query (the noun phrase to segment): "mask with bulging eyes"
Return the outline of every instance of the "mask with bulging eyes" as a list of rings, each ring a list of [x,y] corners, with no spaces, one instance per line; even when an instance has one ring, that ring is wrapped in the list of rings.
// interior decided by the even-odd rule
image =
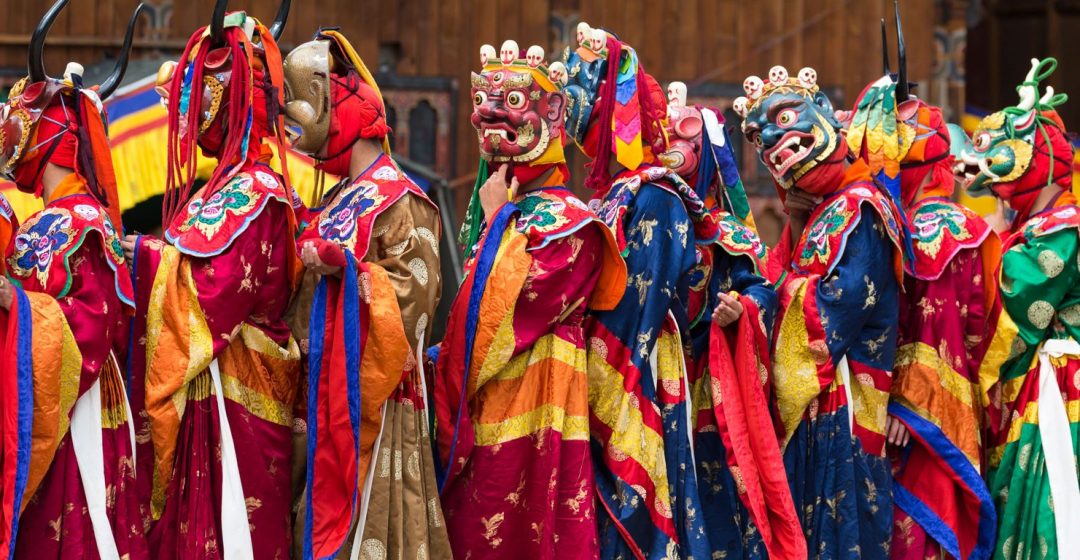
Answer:
[[[545,90],[533,73],[528,71],[518,72],[508,68],[500,67],[494,70],[486,70],[480,74],[472,74],[473,113],[470,120],[477,132],[482,157],[492,162],[532,162],[545,153],[552,141],[560,141],[562,134],[562,122],[565,98],[560,92]]]
[[[766,94],[754,104],[745,117],[742,129],[748,140],[754,144],[761,160],[779,185],[788,190],[822,162],[830,158],[841,146],[839,139],[840,124],[836,119],[832,105],[825,94],[820,91],[808,96],[801,93],[781,89]]]

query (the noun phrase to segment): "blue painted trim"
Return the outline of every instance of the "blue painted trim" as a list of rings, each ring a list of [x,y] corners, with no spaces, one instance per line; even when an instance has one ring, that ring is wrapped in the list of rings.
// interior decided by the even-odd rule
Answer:
[[[327,289],[327,279],[323,276],[316,286],[313,298],[309,322],[308,387],[308,401],[307,428],[308,432],[307,451],[305,510],[303,541],[303,559],[309,560],[313,558],[312,528],[313,522],[313,500],[312,493],[314,473],[314,462],[318,431],[317,407],[318,403],[318,390],[321,371],[326,323]]]
[[[10,540],[9,558],[14,558],[16,538],[21,514],[20,510],[27,483],[30,464],[34,401],[33,386],[32,342],[32,319],[30,302],[24,291],[16,287],[14,291],[18,321],[17,352],[17,381],[19,401],[18,414],[18,444],[14,494],[12,503],[13,511]]]
[[[512,202],[502,206],[494,218],[485,236],[477,257],[477,261],[474,271],[475,275],[469,296],[466,323],[465,351],[462,384],[448,459],[446,465],[437,464],[437,480],[440,494],[443,490],[450,470],[454,463],[456,447],[467,393],[468,378],[470,370],[481,301],[501,243],[503,235],[511,216],[519,210]]]
[[[961,479],[965,486],[980,502],[980,518],[977,544],[968,560],[980,560],[990,558],[995,540],[997,517],[989,491],[982,477],[960,449],[955,446],[936,425],[896,402],[891,402],[888,408],[889,413],[902,421],[926,443],[953,471]],[[957,537],[944,521],[922,502],[897,483],[894,487],[894,502],[906,512],[954,557],[960,558]]]

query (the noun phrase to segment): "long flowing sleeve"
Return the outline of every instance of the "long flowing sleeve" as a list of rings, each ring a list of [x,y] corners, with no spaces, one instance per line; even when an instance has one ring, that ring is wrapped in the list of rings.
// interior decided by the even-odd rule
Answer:
[[[812,400],[833,383],[841,360],[847,356],[853,380],[863,372],[869,375],[850,385],[852,390],[868,398],[864,401],[856,400],[856,421],[880,436],[884,429],[887,401],[891,383],[890,373],[895,357],[896,326],[898,319],[898,289],[892,266],[893,249],[876,212],[864,205],[859,223],[855,225],[835,266],[825,275],[789,271],[781,288],[781,308],[783,315],[779,318],[774,365],[778,403],[787,438],[792,434]]]
[[[134,269],[137,313],[135,335],[137,343],[131,361],[134,371],[145,372],[144,392],[153,452],[140,454],[140,465],[149,454],[155,462],[153,473],[155,508],[164,502],[164,488],[171,475],[177,437],[188,385],[220,357],[223,372],[239,366],[246,371],[266,371],[270,381],[236,380],[242,384],[253,384],[272,406],[266,412],[272,414],[276,422],[288,421],[295,391],[295,367],[300,355],[282,318],[290,298],[297,261],[293,232],[287,225],[291,208],[285,202],[272,201],[224,251],[212,256],[194,256],[153,238],[143,237],[138,241]]]
[[[609,348],[608,360],[617,370],[626,372],[625,386],[628,390],[640,381],[650,401],[656,396],[648,360],[668,314],[673,308],[675,299],[686,300],[686,273],[694,263],[693,235],[689,217],[680,199],[654,185],[648,184],[642,186],[625,220],[627,225],[625,259],[627,271],[627,290],[615,310],[596,312],[594,316],[602,331],[617,339],[623,348]]]
[[[403,326],[412,348],[416,348],[420,341],[420,335],[426,333],[434,316],[441,292],[441,271],[439,257],[439,223],[437,210],[428,202],[422,201],[411,195],[406,195],[377,217],[374,223],[372,244],[363,260],[376,265],[384,269],[398,296],[398,305],[401,311]]]
[[[1035,348],[1048,337],[1057,309],[1065,307],[1065,300],[1073,297],[1074,286],[1080,279],[1080,269],[1077,265],[1078,248],[1080,244],[1075,229],[1070,228],[1036,237],[1021,245],[1014,246],[1002,255],[1001,291],[1004,307],[1018,328],[1020,336],[1029,351],[1023,354],[1023,359],[1013,361],[1005,367],[1010,374],[1024,373],[1030,365],[1030,358]]]
[[[624,217],[627,288],[615,309],[593,313],[588,328],[590,422],[593,440],[605,452],[596,455],[597,489],[609,514],[601,519],[602,555],[631,554],[630,545],[651,556],[677,543],[692,554],[694,545],[705,545],[704,534],[693,530],[693,524],[701,522],[695,507],[682,499],[696,495],[695,480],[687,472],[689,445],[688,406],[681,347],[678,341],[680,326],[673,317],[684,316],[689,293],[688,272],[696,261],[692,224],[681,199],[658,185],[642,184]],[[640,523],[648,530],[636,531],[633,544],[623,543],[619,530]]]
[[[564,189],[554,188],[529,192],[513,204],[507,204],[492,220],[467,268],[467,277],[453,304],[446,335],[440,347],[434,387],[440,459],[446,470],[441,496],[455,557],[518,553],[531,557],[596,556],[595,520],[589,438],[588,379],[583,325],[585,311],[603,273],[602,254],[614,245],[609,232]]]

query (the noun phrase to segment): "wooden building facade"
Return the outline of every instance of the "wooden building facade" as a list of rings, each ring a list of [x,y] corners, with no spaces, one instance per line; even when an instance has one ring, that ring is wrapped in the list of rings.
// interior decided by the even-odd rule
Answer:
[[[741,81],[749,74],[765,75],[773,64],[783,64],[792,71],[812,65],[837,105],[845,108],[882,70],[879,19],[887,17],[891,42],[893,0],[680,0],[676,2],[652,0],[296,0],[281,44],[284,50],[308,39],[319,26],[341,27],[386,86],[390,117],[395,130],[395,149],[447,178],[463,202],[476,168],[475,134],[469,123],[468,74],[479,67],[479,46],[514,38],[522,48],[539,43],[554,58],[572,41],[579,20],[611,30],[637,49],[646,69],[664,83],[677,79],[689,83],[691,97],[722,106],[739,92]],[[1080,0],[902,0],[910,79],[920,83],[919,94],[957,117],[970,99],[990,109],[1012,102],[1012,88],[1022,78],[1028,57],[1056,53],[1064,66],[1080,66],[1080,57],[1065,39],[1072,30],[1080,30]],[[69,59],[90,65],[116,55],[127,19],[138,0],[73,0],[50,34],[46,51],[47,69],[58,74]],[[209,20],[213,0],[146,0],[152,22],[143,21],[137,37],[135,58],[176,57],[192,31]],[[48,5],[40,0],[5,0],[0,8],[0,90],[25,74],[25,52],[30,32]],[[277,9],[277,0],[231,0],[230,7],[269,21]],[[762,199],[772,198],[768,177],[757,177],[747,161],[748,188]],[[1080,72],[1062,69],[1054,79],[1055,86],[1065,90]],[[1074,127],[1080,119],[1080,103],[1074,103],[1063,112]],[[763,199],[764,210],[780,221],[776,203]]]

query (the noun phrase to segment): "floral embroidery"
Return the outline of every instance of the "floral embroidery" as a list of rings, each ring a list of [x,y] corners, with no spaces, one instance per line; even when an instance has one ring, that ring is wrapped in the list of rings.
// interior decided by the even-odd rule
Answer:
[[[12,217],[14,217],[15,213],[8,200],[4,196],[0,195],[0,218],[2,218],[10,221]]]
[[[273,190],[278,187],[278,180],[272,175],[264,171],[256,171],[254,174],[257,180],[263,185],[269,189]]]
[[[846,198],[841,197],[828,205],[811,225],[804,238],[803,248],[799,256],[799,265],[805,267],[816,262],[827,265],[832,254],[839,247],[833,247],[833,242],[840,240],[835,238],[842,233],[846,226],[851,220],[853,213],[849,210]]]
[[[369,181],[358,181],[353,187],[346,190],[338,197],[336,202],[319,218],[318,229],[319,236],[326,240],[336,242],[351,249],[355,242],[358,221],[362,218],[383,205],[388,197],[379,193],[378,185]]]
[[[521,217],[517,220],[516,229],[527,236],[530,231],[539,234],[549,233],[557,230],[570,221],[565,215],[567,205],[563,201],[552,197],[547,197],[540,193],[530,193],[516,204],[521,211]]]
[[[123,262],[124,257],[121,243],[114,226],[107,215],[103,215],[102,223],[104,227],[108,248],[114,260],[119,262]]]
[[[12,258],[17,269],[25,273],[20,276],[28,276],[28,272],[33,272],[41,285],[45,285],[48,277],[48,272],[55,256],[69,246],[73,240],[74,233],[71,229],[72,217],[67,211],[56,209],[42,212],[36,222],[15,238],[15,252]]]
[[[1071,226],[1077,227],[1078,209],[1076,206],[1069,205],[1060,208],[1049,214],[1045,214],[1035,217],[1028,221],[1023,230],[1025,239],[1031,239],[1035,237],[1052,233]]]
[[[400,178],[398,173],[392,166],[382,166],[372,174],[372,179],[383,181],[396,181]]]
[[[90,221],[97,219],[100,214],[97,209],[90,205],[84,204],[78,204],[73,207],[73,212],[75,213],[85,220]]]
[[[720,234],[717,242],[731,253],[738,254],[747,254],[755,258],[755,265],[760,267],[760,263],[766,259],[766,247],[755,233],[744,225],[732,214],[724,213],[717,223]]]
[[[957,241],[961,241],[969,239],[971,235],[967,228],[967,219],[963,212],[951,205],[939,202],[932,202],[923,206],[912,221],[912,236],[917,248],[925,253],[931,258],[935,258],[940,250],[945,236],[949,235]]]
[[[181,234],[194,228],[208,239],[212,239],[226,222],[228,215],[244,216],[252,211],[256,206],[261,198],[251,190],[252,178],[248,176],[242,176],[233,180],[222,189],[212,195],[206,201],[201,195],[194,198],[189,204],[187,210],[188,216],[177,229]]]

